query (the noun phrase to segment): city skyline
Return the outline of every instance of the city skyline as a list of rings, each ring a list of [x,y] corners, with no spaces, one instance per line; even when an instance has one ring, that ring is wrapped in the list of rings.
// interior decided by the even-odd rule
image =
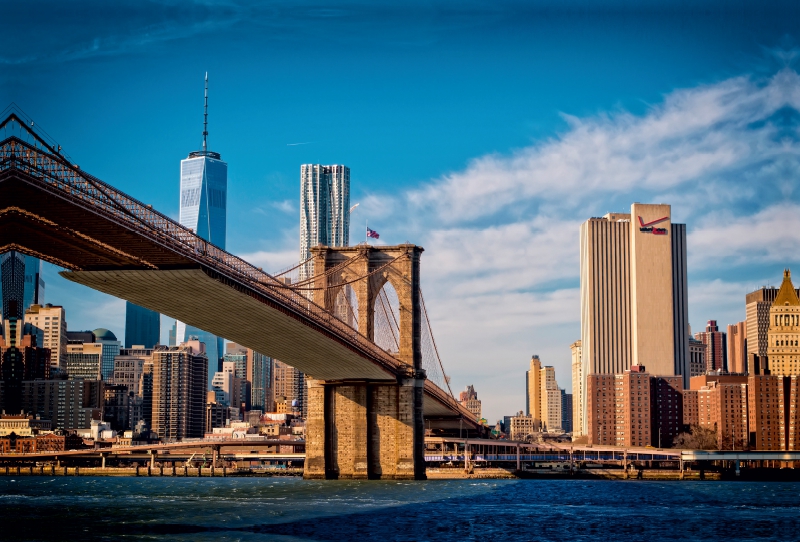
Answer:
[[[435,62],[398,66],[410,83],[393,92],[385,87],[398,81],[380,69],[369,102],[362,93],[349,101],[330,89],[327,97],[308,90],[290,99],[295,72],[285,63],[277,63],[268,86],[260,74],[235,86],[223,61],[233,52],[229,48],[189,62],[167,78],[164,91],[130,81],[160,78],[176,58],[209,34],[199,26],[142,44],[129,29],[111,25],[93,50],[90,40],[81,34],[52,76],[32,74],[52,62],[35,51],[16,67],[26,80],[0,78],[0,103],[17,102],[90,172],[177,219],[176,161],[197,144],[198,85],[207,69],[219,88],[219,130],[212,141],[231,163],[229,249],[271,272],[296,262],[297,168],[302,163],[346,163],[354,169],[352,201],[361,203],[353,220],[368,218],[388,244],[409,240],[427,248],[422,260],[422,281],[438,344],[455,390],[474,383],[490,422],[525,405],[516,376],[534,351],[556,368],[557,379],[569,392],[570,344],[579,337],[577,225],[587,217],[622,211],[632,201],[672,203],[674,220],[687,224],[690,324],[698,332],[707,320],[718,320],[721,329],[744,319],[744,296],[799,262],[790,252],[798,207],[794,187],[798,98],[790,91],[798,85],[795,41],[784,39],[785,26],[766,14],[756,31],[733,19],[717,28],[701,16],[689,25],[672,52],[665,49],[672,32],[657,33],[639,52],[620,53],[619,45],[635,41],[635,17],[593,28],[583,40],[568,47],[552,37],[554,59],[524,56],[540,44],[520,31],[538,25],[531,18],[510,27],[508,41],[489,49],[532,73],[546,73],[550,90],[527,79],[498,78],[494,101],[483,98],[485,88],[452,68],[437,76],[425,75]],[[359,53],[351,44],[334,40],[329,56],[368,72],[378,55],[431,55],[440,62],[456,59],[470,28],[481,45],[499,34],[493,25],[510,17],[501,12],[491,25],[472,19],[462,27],[448,28],[434,17],[425,26],[413,25],[419,42],[398,44],[390,37],[360,34],[353,40],[378,44],[375,56]],[[50,264],[44,266],[48,302],[65,306],[72,329],[105,327],[124,337],[124,302],[66,285]],[[91,109],[102,114],[82,120],[93,92],[81,83],[97,75],[106,58],[122,58],[139,68],[164,53],[167,58],[109,85],[107,96]],[[132,92],[145,91],[147,101],[175,110],[162,124],[164,134],[153,134],[145,104],[123,112],[116,106]],[[617,53],[623,65],[600,76],[587,69],[597,56]],[[579,79],[566,68],[576,61],[580,77],[595,77],[594,91],[576,90]],[[584,64],[580,59],[591,37],[607,38]],[[495,74],[486,58],[470,59],[483,77]],[[57,99],[46,84],[51,76],[66,81]],[[133,154],[143,165],[125,172],[117,166]],[[353,125],[337,124],[344,133],[332,135],[328,127],[341,117],[353,119]],[[252,37],[253,28],[238,18],[230,24]],[[467,122],[458,118],[468,103],[478,116]],[[123,133],[109,139],[110,124],[127,126]],[[398,98],[418,86],[423,88],[411,101]],[[660,76],[651,75],[653,57],[659,58]],[[566,23],[556,18],[553,32],[565,31]],[[614,30],[623,30],[619,42],[607,41]],[[346,25],[350,19],[342,15],[331,24]],[[301,49],[299,58],[311,61],[313,54]],[[375,132],[383,111],[391,115]],[[516,85],[530,89],[528,94],[510,90]],[[436,125],[429,135],[420,126]],[[719,41],[725,55],[710,44]]]

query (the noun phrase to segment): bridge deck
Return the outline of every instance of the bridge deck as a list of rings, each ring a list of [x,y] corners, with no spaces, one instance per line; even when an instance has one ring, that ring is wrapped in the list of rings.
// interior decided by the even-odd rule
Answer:
[[[318,379],[352,381],[390,381],[410,374],[412,369],[318,306],[286,288],[270,275],[204,240],[176,222],[74,166],[12,114],[2,126],[19,123],[18,129],[25,131],[35,140],[32,144],[14,136],[0,142],[0,252],[14,249],[68,269],[62,274],[69,279],[163,313],[281,360]],[[426,382],[425,414],[465,417],[467,423],[475,424],[469,412],[430,381]]]

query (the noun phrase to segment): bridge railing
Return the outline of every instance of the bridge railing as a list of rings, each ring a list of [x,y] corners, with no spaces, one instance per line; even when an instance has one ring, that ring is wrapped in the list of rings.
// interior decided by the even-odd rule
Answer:
[[[36,138],[34,146],[14,136],[0,142],[0,171],[12,169],[24,172],[30,177],[41,181],[53,194],[90,206],[94,212],[99,212],[115,222],[120,223],[202,265],[211,268],[264,294],[287,310],[311,321],[357,347],[366,355],[392,373],[411,373],[411,368],[399,361],[360,333],[299,293],[287,290],[281,282],[261,269],[197,236],[194,232],[147,205],[121,192],[97,178],[81,170],[78,165],[71,164],[48,144],[20,122],[21,126]],[[153,264],[143,261],[143,265],[154,268]]]

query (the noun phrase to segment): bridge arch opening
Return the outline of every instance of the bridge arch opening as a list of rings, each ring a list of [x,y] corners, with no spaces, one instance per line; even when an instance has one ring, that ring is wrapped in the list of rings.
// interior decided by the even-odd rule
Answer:
[[[358,297],[354,289],[348,283],[338,290],[334,302],[334,313],[336,317],[354,329],[358,331],[358,320],[359,308]]]
[[[380,289],[374,300],[373,317],[374,341],[377,345],[393,355],[399,354],[400,348],[400,302],[396,289],[388,280]]]

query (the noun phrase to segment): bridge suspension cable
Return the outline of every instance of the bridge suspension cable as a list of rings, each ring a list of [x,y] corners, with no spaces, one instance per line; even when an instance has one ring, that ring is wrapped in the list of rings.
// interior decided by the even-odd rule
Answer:
[[[425,325],[423,327],[423,362],[428,357],[428,363],[424,363],[426,371],[433,369],[432,373],[436,374],[441,371],[441,382],[436,382],[442,388],[446,387],[451,397],[455,400],[455,397],[450,386],[450,379],[445,372],[441,358],[435,341],[421,288],[419,293]],[[426,337],[430,342],[428,349],[428,356],[426,356]],[[432,352],[429,350],[432,346]]]

